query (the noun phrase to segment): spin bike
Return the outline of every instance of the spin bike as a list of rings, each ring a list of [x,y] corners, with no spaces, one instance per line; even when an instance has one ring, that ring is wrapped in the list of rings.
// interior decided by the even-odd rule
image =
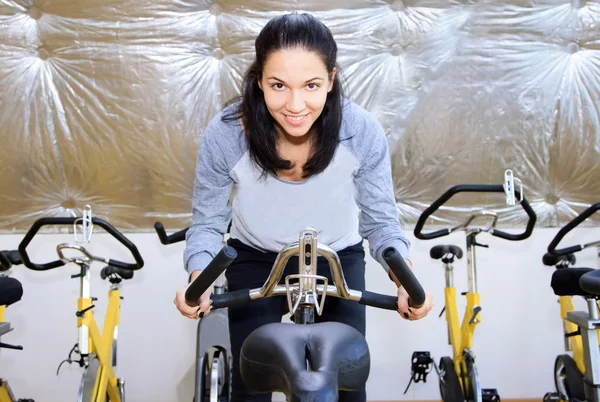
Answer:
[[[122,280],[132,279],[134,272],[144,267],[144,262],[135,245],[119,231],[103,219],[91,216],[88,221],[73,217],[44,217],[34,222],[19,245],[19,253],[25,266],[35,271],[44,271],[57,268],[71,263],[79,266],[79,273],[70,276],[79,279],[80,289],[76,312],[78,333],[78,341],[70,352],[68,359],[62,362],[77,363],[84,369],[78,392],[77,402],[120,402],[125,400],[125,384],[123,378],[117,378],[114,369],[116,365],[117,339],[119,320],[121,295],[120,290]],[[42,264],[32,262],[27,247],[43,226],[73,226],[75,231],[78,225],[99,226],[128,249],[136,262],[129,263],[93,255],[78,241],[59,244],[56,248],[59,259]],[[102,334],[93,313],[95,298],[91,297],[91,266],[94,261],[105,264],[100,273],[102,280],[108,279],[111,284],[108,294],[108,302]],[[74,353],[81,357],[75,361],[70,357]],[[65,255],[66,250],[75,255],[69,257]]]
[[[229,337],[229,326],[227,309],[220,309],[199,320],[197,331],[195,373],[195,385],[193,402],[228,402],[231,386],[231,364],[232,358]],[[167,245],[183,241],[189,228],[183,229],[168,236],[161,222],[156,222],[154,227],[162,244]],[[222,274],[214,287],[214,294],[219,295],[227,292]]]
[[[4,322],[4,312],[7,307],[21,300],[23,292],[22,284],[17,279],[9,277],[8,273],[12,265],[21,265],[21,260],[17,250],[11,251],[0,251],[0,338],[4,335],[13,330],[9,322]],[[31,399],[16,399],[7,381],[0,378],[0,402],[35,402]],[[11,345],[0,342],[0,348],[22,350],[23,346]]]
[[[496,389],[483,389],[481,386],[473,349],[473,338],[476,326],[481,322],[481,311],[480,296],[478,292],[476,262],[476,247],[490,247],[479,243],[476,238],[481,232],[487,232],[494,236],[508,240],[515,241],[527,239],[533,231],[537,217],[527,200],[518,190],[514,190],[515,197],[520,199],[519,205],[523,208],[528,216],[527,226],[521,234],[512,234],[496,229],[497,217],[496,212],[484,210],[474,213],[461,224],[449,229],[443,229],[424,234],[422,230],[428,218],[447,202],[451,197],[461,192],[482,193],[506,193],[504,185],[473,185],[465,184],[455,186],[449,189],[421,214],[414,230],[417,239],[430,240],[448,235],[458,230],[464,230],[466,234],[466,251],[467,257],[468,291],[463,293],[467,302],[461,326],[459,319],[453,269],[454,258],[461,259],[464,251],[457,245],[435,245],[430,251],[431,258],[442,261],[445,267],[445,318],[447,322],[448,340],[452,348],[452,356],[445,356],[440,359],[438,368],[440,392],[443,402],[464,402],[500,401],[500,397]],[[478,226],[473,223],[478,217],[491,222],[485,226]],[[428,356],[430,352],[420,352]],[[413,353],[413,366],[416,360]],[[430,358],[427,365],[434,361]]]
[[[258,393],[280,392],[286,395],[288,401],[321,402],[338,400],[338,390],[354,390],[365,386],[370,370],[370,358],[368,346],[362,334],[351,326],[336,322],[315,323],[315,314],[322,314],[326,296],[346,299],[370,306],[397,311],[397,297],[349,289],[346,283],[337,253],[326,245],[318,242],[316,230],[306,229],[299,232],[299,241],[287,245],[279,252],[269,275],[261,288],[239,290],[211,296],[212,310],[246,305],[260,298],[279,296],[287,297],[288,307],[293,319],[293,323],[278,322],[264,325],[251,333],[243,343],[240,358],[240,370],[244,382],[249,389]],[[188,305],[197,306],[200,297],[237,256],[235,249],[226,245],[187,289],[185,296]],[[383,257],[410,297],[409,306],[418,308],[425,302],[425,292],[396,249],[390,248],[383,251]],[[323,256],[329,264],[333,284],[329,285],[327,277],[317,275],[317,256]],[[282,278],[285,266],[292,256],[298,256],[299,273]]]
[[[545,401],[557,400],[564,401],[577,401],[600,402],[600,337],[598,311],[600,307],[598,303],[599,293],[597,271],[591,268],[576,268],[570,267],[576,263],[575,253],[589,247],[596,247],[600,264],[600,241],[558,249],[556,248],[564,236],[600,209],[600,202],[592,205],[559,230],[547,248],[547,252],[543,257],[543,264],[557,267],[552,276],[551,285],[555,295],[559,296],[560,310],[564,331],[565,351],[572,351],[572,356],[568,354],[561,354],[556,357],[554,367],[554,377],[556,392],[547,393],[544,397]],[[574,296],[582,296],[587,302],[588,312],[575,311],[573,301]]]

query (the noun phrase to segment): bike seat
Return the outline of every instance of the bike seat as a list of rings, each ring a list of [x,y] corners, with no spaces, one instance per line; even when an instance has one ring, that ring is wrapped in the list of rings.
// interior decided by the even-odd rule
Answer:
[[[545,253],[542,259],[543,264],[549,266],[554,266],[561,263],[561,269],[563,265],[572,265],[576,263],[576,258],[574,254],[570,254],[562,256],[554,256],[548,253]]]
[[[259,393],[282,392],[292,401],[306,400],[309,395],[311,400],[328,401],[337,401],[338,390],[355,390],[365,386],[370,370],[370,356],[367,342],[361,333],[354,328],[338,322],[322,322],[324,323],[306,324],[273,323],[265,325],[252,332],[244,342],[241,350],[240,365],[241,374],[246,385],[251,390]]]
[[[430,249],[430,258],[438,260],[445,256],[444,260],[448,259],[451,263],[455,257],[461,259],[463,255],[463,251],[459,246],[453,245],[436,245]]]
[[[579,280],[581,276],[588,272],[593,271],[591,268],[565,268],[561,269],[558,269],[553,273],[551,281],[551,286],[555,294],[559,296],[594,296],[591,294],[586,292],[580,287]]]
[[[596,296],[600,296],[600,269],[594,269],[592,273],[587,274],[581,277],[580,282],[581,289],[587,292]]]
[[[21,265],[22,261],[18,251],[14,250],[9,251],[0,251],[0,271],[5,271],[11,268],[12,265]]]
[[[132,279],[134,274],[132,270],[125,269],[109,265],[108,265],[101,270],[101,277],[103,280],[108,278],[113,283],[118,283],[122,279]]]
[[[8,306],[20,300],[23,294],[23,289],[21,283],[17,279],[9,277],[0,277],[0,305],[4,305]]]

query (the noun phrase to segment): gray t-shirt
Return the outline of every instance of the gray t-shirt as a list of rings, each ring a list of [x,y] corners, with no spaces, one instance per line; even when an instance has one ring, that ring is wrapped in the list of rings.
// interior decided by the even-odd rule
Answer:
[[[261,176],[261,170],[250,158],[240,122],[224,122],[220,119],[225,111],[214,117],[203,134],[198,153],[193,198],[193,213],[192,222],[186,236],[186,246],[184,252],[184,265],[188,273],[205,268],[223,246],[223,236],[231,220],[230,236],[260,251],[278,252],[289,243],[296,242],[301,230],[308,227],[316,230],[318,241],[338,251],[367,239],[372,257],[388,271],[388,267],[381,255],[384,249],[391,246],[396,248],[404,258],[409,258],[410,243],[401,228],[393,190],[390,159],[387,141],[380,123],[362,107],[345,99],[339,145],[331,162],[324,171],[301,182],[286,181],[273,175]],[[234,183],[236,188],[234,198],[230,197]]]

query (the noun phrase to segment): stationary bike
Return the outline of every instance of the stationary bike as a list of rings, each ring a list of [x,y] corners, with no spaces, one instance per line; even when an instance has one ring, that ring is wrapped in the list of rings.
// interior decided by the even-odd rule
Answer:
[[[589,268],[572,268],[576,261],[574,253],[589,247],[597,247],[600,268],[600,241],[558,249],[556,248],[564,236],[600,209],[600,202],[592,205],[559,230],[547,248],[547,252],[543,257],[543,264],[556,267],[551,280],[551,286],[555,294],[559,296],[560,310],[564,331],[565,351],[572,351],[572,356],[566,353],[556,356],[554,367],[554,377],[556,392],[549,392],[544,397],[545,401],[577,401],[600,402],[600,350],[600,331],[596,331],[600,323],[598,319],[598,292],[585,289],[581,284],[586,282],[583,277],[596,270]],[[573,301],[574,296],[580,296],[585,299],[588,307],[588,312],[575,311]],[[596,283],[598,279],[594,279],[591,284]]]
[[[17,265],[21,264],[21,259],[16,250],[14,251],[0,251],[0,338],[7,333],[13,330],[9,322],[4,322],[4,312],[7,307],[21,300],[23,292],[22,284],[17,279],[9,277],[8,273],[12,265]],[[16,399],[8,382],[0,377],[0,402],[35,402],[31,399]],[[22,350],[23,346],[11,345],[0,342],[0,348]]]
[[[346,284],[337,253],[328,246],[317,241],[317,232],[309,228],[299,233],[299,241],[287,245],[278,253],[270,274],[261,288],[239,290],[211,296],[213,310],[237,306],[243,306],[265,297],[282,296],[287,297],[288,308],[293,318],[293,323],[278,322],[265,325],[252,332],[243,343],[240,358],[240,370],[244,382],[249,389],[258,393],[280,392],[286,395],[288,401],[319,402],[338,401],[338,390],[355,390],[365,386],[370,370],[370,358],[368,346],[362,334],[351,326],[337,322],[315,323],[315,314],[322,314],[326,297],[337,297],[388,310],[397,311],[397,297],[349,289]],[[226,245],[189,287],[185,295],[186,301],[190,306],[197,306],[200,297],[237,256],[235,249]],[[389,248],[383,251],[383,258],[410,295],[410,305],[417,308],[424,303],[425,294],[421,286],[396,249]],[[323,256],[329,265],[332,281],[331,285],[326,277],[317,274],[317,256]],[[298,256],[298,274],[286,276],[282,281],[283,271],[291,256]]]
[[[231,364],[232,358],[229,337],[228,313],[226,308],[215,311],[199,320],[197,332],[195,385],[193,402],[228,402],[231,388]],[[162,244],[166,245],[176,243],[185,240],[185,235],[189,228],[183,229],[170,235],[167,234],[161,222],[156,222],[154,227]],[[224,275],[220,275],[214,287],[214,294],[219,295],[225,293],[227,289],[224,280]]]
[[[79,279],[80,289],[76,312],[78,333],[78,341],[70,352],[68,357],[63,363],[78,363],[84,370],[78,392],[77,402],[120,402],[125,400],[125,384],[123,378],[117,378],[114,369],[116,365],[117,339],[119,320],[121,295],[120,290],[122,281],[132,279],[134,272],[144,267],[144,262],[135,245],[119,231],[103,219],[84,215],[84,218],[66,217],[47,217],[39,219],[33,223],[21,242],[18,249],[25,266],[36,271],[43,271],[57,268],[71,263],[79,266],[79,272],[70,277]],[[43,226],[72,226],[76,232],[81,224],[84,235],[82,241],[69,242],[59,244],[56,248],[59,259],[42,264],[32,262],[27,247]],[[93,255],[83,245],[89,241],[94,226],[99,226],[126,247],[134,258],[134,264]],[[111,284],[108,294],[108,304],[105,316],[102,334],[93,313],[95,298],[91,297],[91,267],[93,262],[100,262],[106,265],[101,270],[100,275],[103,280],[108,279]],[[76,360],[71,359],[72,353],[81,356]],[[66,251],[75,252],[73,256],[65,256]]]
[[[464,223],[449,229],[443,229],[424,234],[422,230],[428,218],[447,202],[453,196],[462,192],[487,193],[507,193],[504,185],[472,185],[464,184],[452,187],[448,190],[423,212],[419,218],[414,231],[415,236],[420,239],[429,240],[448,235],[458,230],[464,230],[466,234],[466,244],[468,283],[468,291],[463,293],[467,302],[461,326],[459,319],[453,273],[453,260],[462,258],[463,252],[458,245],[436,245],[430,251],[431,258],[442,261],[445,267],[446,279],[445,292],[445,318],[447,322],[448,340],[452,348],[452,356],[445,356],[440,359],[438,368],[440,393],[444,402],[464,402],[500,401],[500,397],[496,389],[484,389],[481,385],[473,349],[473,338],[476,326],[481,322],[481,307],[477,284],[476,257],[476,247],[489,247],[477,242],[476,236],[484,232],[508,240],[515,241],[527,239],[532,233],[537,217],[527,200],[520,191],[514,189],[514,196],[520,199],[519,205],[523,208],[528,217],[526,228],[521,234],[511,234],[496,229],[497,217],[496,212],[483,210],[472,214]],[[415,374],[415,364],[426,371],[433,362],[428,352],[414,352],[413,357],[413,379]],[[474,223],[479,217],[491,222],[486,225],[480,226]]]

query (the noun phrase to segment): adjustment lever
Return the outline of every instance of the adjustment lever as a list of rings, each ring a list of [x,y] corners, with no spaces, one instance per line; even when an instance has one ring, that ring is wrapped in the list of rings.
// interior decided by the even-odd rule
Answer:
[[[93,304],[88,307],[82,310],[76,312],[76,316],[80,318],[83,318],[85,313],[95,307]]]
[[[475,306],[473,309],[474,313],[473,316],[469,322],[469,324],[473,324],[474,323],[477,316],[481,310],[481,307],[479,306]]]
[[[0,342],[0,348],[10,349],[17,350],[23,350],[23,348],[22,346],[12,345]]]
[[[476,241],[475,242],[474,240],[473,245],[486,248],[489,248],[489,245],[487,245],[481,244]]]
[[[74,279],[74,278],[78,278],[86,276],[85,275],[85,270],[82,266],[79,274],[74,274],[70,276],[70,277]]]

